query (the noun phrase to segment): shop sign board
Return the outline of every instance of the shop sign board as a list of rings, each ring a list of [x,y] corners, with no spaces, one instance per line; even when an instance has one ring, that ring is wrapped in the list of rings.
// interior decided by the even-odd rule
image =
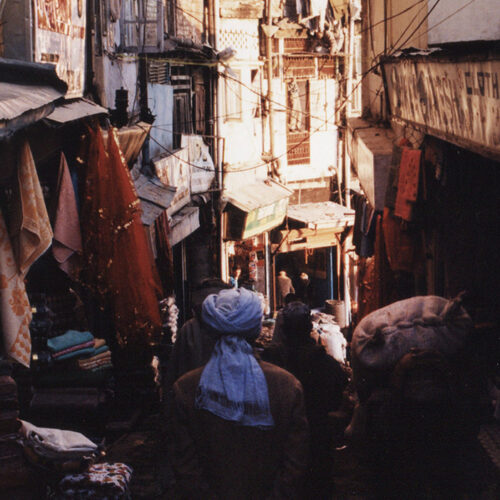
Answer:
[[[285,197],[271,204],[260,207],[250,211],[246,218],[242,239],[244,240],[269,230],[281,224],[286,214],[288,203],[288,197]]]
[[[436,60],[429,60],[425,58],[409,58],[397,60],[392,59],[384,64],[384,71],[392,117],[420,127],[427,133],[498,160],[500,159],[500,59],[447,61],[442,59]]]
[[[58,76],[68,84],[66,98],[82,97],[84,89],[85,63],[86,2],[82,0],[34,0],[34,52],[35,62],[50,63],[55,65]]]

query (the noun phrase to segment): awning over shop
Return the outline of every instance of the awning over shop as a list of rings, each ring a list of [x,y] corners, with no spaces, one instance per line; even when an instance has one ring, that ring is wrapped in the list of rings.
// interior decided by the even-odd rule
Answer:
[[[123,127],[117,130],[117,134],[120,148],[129,167],[132,167],[139,154],[152,125],[145,122],[139,122],[136,124],[131,126]],[[107,132],[103,132],[105,143],[107,139]]]
[[[84,118],[101,114],[108,114],[108,110],[105,108],[100,106],[89,100],[82,98],[74,100],[65,101],[58,105],[56,107],[52,113],[45,118],[48,120],[56,124],[63,124]]]
[[[0,139],[8,136],[20,129],[42,119],[52,112],[56,100],[62,98],[63,93],[51,87],[45,86],[28,85],[0,82]]]
[[[329,202],[310,203],[299,205],[292,205],[288,207],[288,218],[298,223],[303,226],[294,229],[281,231],[281,243],[277,249],[280,252],[288,252],[307,249],[321,248],[332,246],[339,244],[339,235],[347,228],[353,226],[354,222],[354,211],[333,202]]]
[[[199,208],[192,206],[186,206],[173,215],[170,221],[170,229],[169,240],[171,245],[173,246],[183,240],[200,227],[199,218]]]
[[[0,139],[6,138],[15,132],[46,117],[53,111],[55,102],[66,94],[67,86],[57,75],[54,66],[49,64],[31,63],[0,58]]]
[[[298,205],[290,205],[288,208],[288,218],[304,223],[306,227],[313,229],[338,228],[343,229],[354,224],[354,218],[355,212],[335,202],[328,201],[316,203],[309,203]]]
[[[293,192],[284,186],[271,179],[268,179],[240,186],[237,191],[225,191],[222,198],[229,203],[224,210],[226,215],[225,224],[225,238],[232,240],[244,240],[269,230],[281,224],[286,214],[289,198]]]
[[[156,219],[169,207],[176,193],[176,188],[163,185],[159,179],[155,178],[151,178],[141,174],[134,182],[141,204],[142,213],[141,218],[143,224],[149,226],[153,224]]]

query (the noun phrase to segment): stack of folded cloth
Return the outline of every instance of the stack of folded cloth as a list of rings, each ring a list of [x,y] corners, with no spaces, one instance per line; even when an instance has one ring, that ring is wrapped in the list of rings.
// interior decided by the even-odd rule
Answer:
[[[66,475],[59,484],[59,489],[61,494],[60,498],[69,499],[126,499],[130,498],[130,492],[129,485],[132,473],[132,469],[127,465],[123,463],[101,463],[91,465],[85,473]]]
[[[103,339],[97,339],[89,332],[84,332],[73,330],[68,330],[65,334],[52,338],[47,341],[47,345],[55,362],[60,362],[70,360],[77,360],[73,367],[79,370],[90,370],[94,372],[105,370],[112,367],[111,356],[111,352]]]
[[[96,339],[96,344],[95,353],[91,356],[78,359],[78,367],[83,370],[87,370],[96,371],[103,370],[108,368],[112,368],[111,353],[107,345],[104,344],[104,340],[100,339]],[[103,344],[98,347],[97,346],[98,341],[101,341]]]
[[[30,413],[45,422],[45,418],[57,411],[60,418],[59,424],[63,423],[70,417],[76,413],[86,412],[99,422],[101,410],[104,410],[110,395],[109,389],[113,382],[112,371],[111,352],[103,339],[97,339],[88,331],[69,330],[62,335],[48,339],[47,344],[53,363],[49,366],[40,371],[33,383],[34,387],[30,405]]]
[[[22,433],[24,437],[24,452],[26,457],[31,464],[56,472],[83,472],[97,459],[102,455],[101,450],[99,446],[80,433],[68,430],[64,430],[53,428],[38,427],[26,421],[22,421]]]

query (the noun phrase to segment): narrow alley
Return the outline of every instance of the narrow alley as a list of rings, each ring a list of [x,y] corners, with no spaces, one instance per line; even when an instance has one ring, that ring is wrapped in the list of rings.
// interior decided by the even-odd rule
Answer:
[[[100,499],[495,500],[500,497],[500,269],[498,262],[500,161],[500,11],[495,0],[0,0],[0,491],[0,500]]]

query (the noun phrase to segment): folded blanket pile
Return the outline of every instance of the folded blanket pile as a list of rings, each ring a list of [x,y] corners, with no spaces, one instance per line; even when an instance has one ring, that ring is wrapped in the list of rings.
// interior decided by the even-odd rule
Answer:
[[[51,353],[52,358],[56,361],[62,361],[75,358],[77,362],[75,366],[77,369],[84,370],[99,371],[105,369],[112,368],[111,352],[103,339],[94,338],[90,332],[82,332],[74,330],[69,330],[61,336],[52,338],[47,341],[47,345]]]
[[[129,485],[132,474],[132,470],[128,465],[121,463],[101,463],[91,465],[85,473],[66,475],[59,484],[59,489],[63,495],[62,498],[87,499],[120,499],[122,500],[130,498]]]

